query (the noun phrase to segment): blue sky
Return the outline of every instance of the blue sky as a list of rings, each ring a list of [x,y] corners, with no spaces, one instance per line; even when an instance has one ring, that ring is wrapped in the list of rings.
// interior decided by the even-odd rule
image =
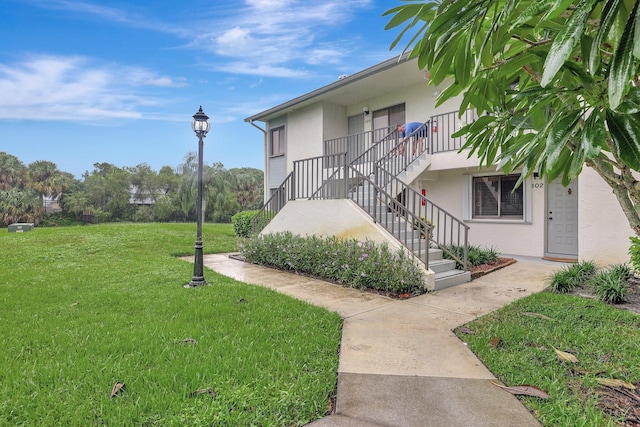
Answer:
[[[205,141],[204,158],[207,163],[222,162],[226,168],[241,167],[263,168],[263,134],[246,122],[244,118],[335,81],[340,75],[351,74],[395,56],[400,50],[388,51],[398,31],[384,31],[388,19],[382,17],[383,12],[397,5],[400,1],[350,0],[278,0],[210,1],[141,0],[137,1],[81,0],[1,0],[0,27],[0,151],[8,152],[28,164],[37,160],[55,161],[59,169],[80,177],[84,172],[93,170],[93,163],[106,162],[121,167],[146,163],[158,171],[164,164],[175,168],[189,151],[197,151],[197,139],[190,126],[191,117],[201,105],[213,124]]]

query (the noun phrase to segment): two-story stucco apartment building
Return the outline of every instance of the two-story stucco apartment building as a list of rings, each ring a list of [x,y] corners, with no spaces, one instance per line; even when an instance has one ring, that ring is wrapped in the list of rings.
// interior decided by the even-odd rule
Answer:
[[[382,210],[404,216],[415,207],[416,218],[427,218],[436,226],[435,233],[449,242],[461,242],[462,229],[469,243],[494,248],[503,253],[566,261],[593,260],[601,264],[627,261],[631,229],[610,188],[588,166],[568,188],[535,175],[514,191],[518,175],[506,175],[492,167],[480,168],[478,159],[458,150],[464,142],[450,135],[476,117],[472,110],[458,118],[458,99],[452,99],[435,108],[436,97],[443,88],[428,85],[428,74],[418,68],[416,60],[405,56],[386,61],[252,116],[245,120],[265,133],[265,197],[285,218],[271,230],[287,229],[300,234],[336,234],[377,239],[376,234],[394,233],[392,223],[386,232],[379,229],[385,220],[375,216]],[[396,125],[407,122],[424,122],[424,127],[403,144]],[[362,199],[358,191],[376,199],[387,198],[376,208],[368,208],[376,203]],[[299,203],[294,213],[293,202],[316,201],[321,204]],[[400,233],[395,238],[406,246]]]

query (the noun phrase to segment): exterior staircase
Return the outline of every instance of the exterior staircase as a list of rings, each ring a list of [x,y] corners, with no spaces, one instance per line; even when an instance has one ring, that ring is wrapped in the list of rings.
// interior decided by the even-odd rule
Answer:
[[[375,130],[332,140],[324,141],[323,156],[294,161],[292,171],[253,219],[253,230],[258,233],[289,200],[304,199],[350,199],[435,274],[435,290],[444,288],[470,281],[467,259],[468,241],[468,226],[417,192],[408,185],[430,166],[432,153],[459,150],[464,141],[451,137],[460,125],[457,111],[432,117],[420,129],[403,139],[394,127]],[[423,152],[411,153],[409,148],[419,132],[423,135],[427,129]],[[430,126],[431,120],[442,123],[438,132]],[[419,229],[432,231],[423,238]],[[464,123],[474,120],[475,116],[464,117]]]
[[[400,181],[408,183],[412,182],[419,177],[421,173],[429,167],[431,163],[431,155],[425,151],[421,154],[411,163],[402,171],[396,176]]]
[[[470,272],[456,268],[456,260],[445,258],[443,249],[439,248],[434,242],[421,236],[420,231],[411,223],[407,221],[407,215],[400,214],[396,211],[388,209],[379,209],[380,203],[376,199],[376,193],[370,181],[363,181],[358,186],[352,187],[347,196],[369,214],[375,221],[398,239],[410,251],[419,259],[427,259],[429,269],[435,273],[435,291],[471,281]]]

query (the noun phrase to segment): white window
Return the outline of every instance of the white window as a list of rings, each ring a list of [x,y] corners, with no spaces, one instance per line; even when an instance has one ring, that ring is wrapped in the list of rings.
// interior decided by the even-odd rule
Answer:
[[[489,176],[478,176],[472,177],[472,183],[471,187],[472,193],[472,219],[504,219],[523,220],[525,211],[524,206],[524,185],[515,188],[515,185],[521,175],[491,175]]]
[[[270,150],[271,156],[279,156],[285,154],[285,126],[281,126],[270,130]]]

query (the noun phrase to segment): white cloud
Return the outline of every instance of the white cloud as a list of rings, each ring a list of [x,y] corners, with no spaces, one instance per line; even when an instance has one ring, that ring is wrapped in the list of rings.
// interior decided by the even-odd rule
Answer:
[[[134,86],[147,86],[170,87],[182,87],[187,86],[186,80],[183,78],[174,79],[167,76],[160,76],[148,70],[134,67],[125,67],[116,72],[126,78],[126,82]]]
[[[186,46],[208,52],[231,60],[231,64],[213,67],[230,73],[255,75],[260,69],[264,76],[285,77],[303,77],[309,74],[299,69],[305,65],[340,64],[352,49],[352,41],[335,39],[335,33],[355,18],[356,14],[373,6],[374,0],[247,0],[230,3],[212,2],[210,8],[200,7],[197,14],[189,16],[192,22],[181,21],[173,16],[170,23],[155,18],[160,12],[131,3],[118,7],[109,6],[88,0],[25,0],[40,7],[74,14],[82,14],[136,28],[145,28],[155,31],[174,34],[188,41]],[[250,61],[252,66],[237,66]]]
[[[306,59],[308,63],[313,65],[326,64],[334,64],[341,63],[346,55],[345,51],[328,47],[326,48],[316,48],[309,51]]]
[[[237,56],[242,53],[250,51],[256,43],[256,40],[251,38],[249,30],[237,27],[234,27],[224,32],[213,40],[218,54],[229,56]]]
[[[21,62],[12,64],[0,64],[0,91],[3,95],[0,99],[0,119],[19,119],[32,118],[44,120],[98,121],[102,119],[121,118],[144,118],[142,107],[159,105],[160,101],[152,96],[143,95],[143,86],[163,87],[184,85],[184,81],[177,81],[165,76],[159,76],[148,70],[128,67],[104,66],[91,63],[89,59],[77,56],[70,57],[54,56],[39,56],[29,58]]]
[[[246,2],[250,7],[258,9],[263,9],[284,8],[288,7],[292,2],[291,0],[247,0]]]
[[[102,20],[117,22],[131,27],[140,28],[144,28],[156,31],[184,36],[191,32],[180,26],[168,24],[155,20],[150,13],[138,12],[133,12],[126,10],[92,3],[88,1],[76,0],[23,0],[45,9],[64,11],[64,12],[95,16]]]
[[[298,70],[287,67],[280,67],[266,64],[243,62],[236,62],[226,63],[223,65],[217,65],[213,67],[215,71],[220,71],[229,73],[249,75],[264,77],[295,78],[299,78],[308,75],[308,72],[304,70]]]
[[[318,48],[319,40],[330,36],[335,27],[343,25],[353,19],[355,13],[371,4],[371,0],[246,0],[244,7],[238,9],[232,16],[212,22],[206,22],[207,31],[193,41],[192,46],[210,51],[233,60],[229,65],[218,65],[215,69],[232,73],[291,78],[307,76],[307,72],[294,68],[294,64],[304,64],[315,65],[327,63],[337,64],[347,55],[345,44],[335,40],[334,45],[328,45]],[[213,33],[210,28],[217,29]]]

